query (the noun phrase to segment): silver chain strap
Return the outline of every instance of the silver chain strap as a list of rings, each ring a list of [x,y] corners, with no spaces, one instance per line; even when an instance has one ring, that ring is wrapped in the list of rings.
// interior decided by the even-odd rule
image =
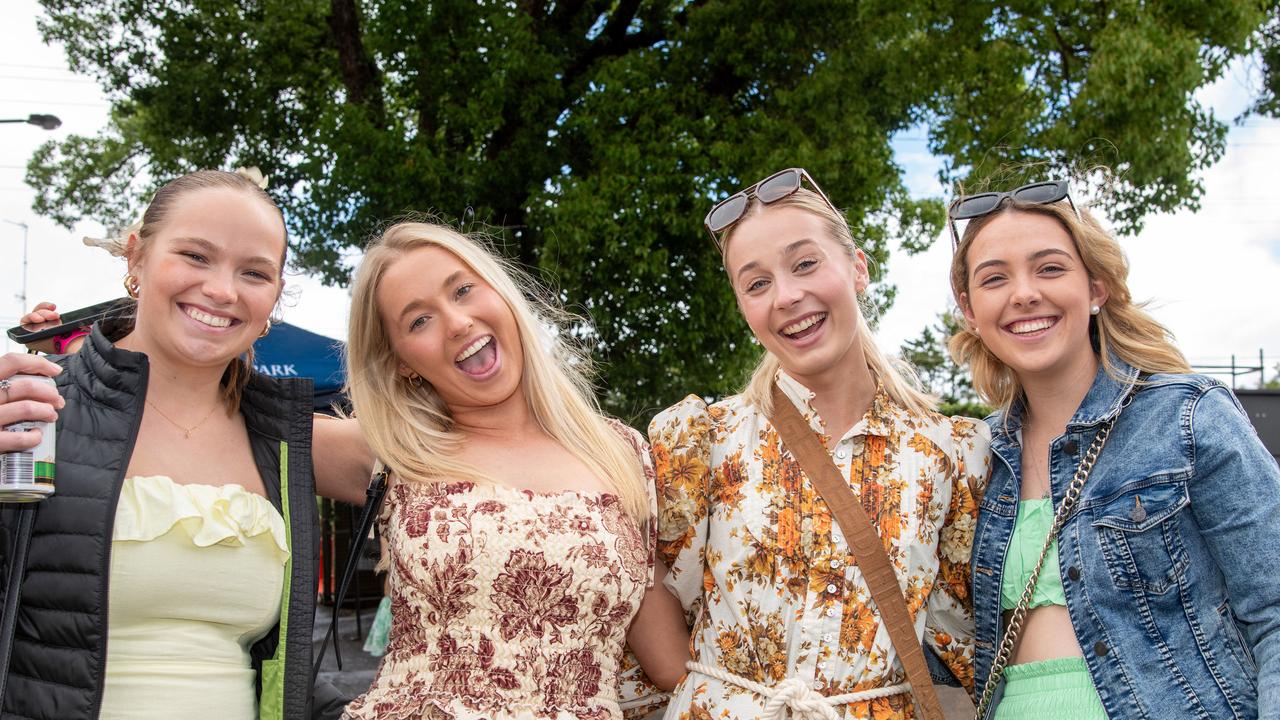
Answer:
[[[1118,417],[1117,416],[1102,424],[1096,436],[1079,464],[1074,477],[1055,513],[1054,520],[1042,547],[1037,561],[1031,572],[1027,583],[1002,637],[998,652],[984,686],[976,714],[977,720],[983,719],[1014,648],[1046,557],[1059,532],[1072,512],[1087,479]],[[1121,410],[1128,406],[1136,389],[1134,384],[1120,405]]]

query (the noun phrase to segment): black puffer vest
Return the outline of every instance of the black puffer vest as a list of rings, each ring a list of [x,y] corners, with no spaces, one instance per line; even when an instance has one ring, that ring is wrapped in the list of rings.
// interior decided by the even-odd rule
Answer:
[[[57,423],[56,494],[38,505],[22,589],[1,720],[77,720],[98,718],[102,696],[106,654],[110,556],[116,505],[141,422],[148,377],[146,356],[115,348],[97,326],[78,354],[53,359],[65,368],[56,383],[66,403]],[[271,380],[254,374],[240,401],[255,461],[271,502],[288,518],[291,574],[281,619],[286,629],[283,652],[272,660],[281,641],[279,624],[250,650],[262,693],[261,717],[306,718],[311,716],[310,664],[316,578],[316,509],[311,462],[311,380]],[[16,512],[14,506],[0,505],[0,519],[8,536]],[[288,509],[282,508],[281,478],[287,478]]]

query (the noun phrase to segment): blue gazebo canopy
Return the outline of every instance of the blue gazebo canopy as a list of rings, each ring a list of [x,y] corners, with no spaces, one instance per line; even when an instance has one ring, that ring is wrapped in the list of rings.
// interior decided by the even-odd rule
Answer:
[[[254,343],[254,365],[257,372],[276,378],[304,377],[313,379],[315,392],[315,408],[327,410],[340,394],[345,380],[341,357],[344,344],[340,341],[308,331],[287,323],[278,323],[273,326],[269,334]]]

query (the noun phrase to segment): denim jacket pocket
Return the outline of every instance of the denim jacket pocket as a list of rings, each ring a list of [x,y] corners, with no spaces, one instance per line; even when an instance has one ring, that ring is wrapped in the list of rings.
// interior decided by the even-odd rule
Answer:
[[[1160,595],[1175,586],[1190,564],[1189,556],[1183,547],[1178,527],[1178,513],[1190,504],[1186,484],[1190,472],[1180,471],[1150,476],[1140,481],[1131,483],[1093,507],[1093,526],[1108,569],[1117,587],[1139,590]]]
[[[1257,664],[1250,647],[1239,627],[1228,600],[1224,600],[1217,608],[1226,636],[1226,644],[1240,662],[1248,675],[1257,675]]]

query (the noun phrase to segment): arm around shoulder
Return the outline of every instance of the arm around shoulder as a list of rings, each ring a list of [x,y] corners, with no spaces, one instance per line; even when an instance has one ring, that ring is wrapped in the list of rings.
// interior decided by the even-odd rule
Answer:
[[[361,432],[358,420],[333,418],[325,415],[314,415],[312,455],[317,494],[326,497],[359,506],[365,503],[365,491],[373,471],[375,459]]]

